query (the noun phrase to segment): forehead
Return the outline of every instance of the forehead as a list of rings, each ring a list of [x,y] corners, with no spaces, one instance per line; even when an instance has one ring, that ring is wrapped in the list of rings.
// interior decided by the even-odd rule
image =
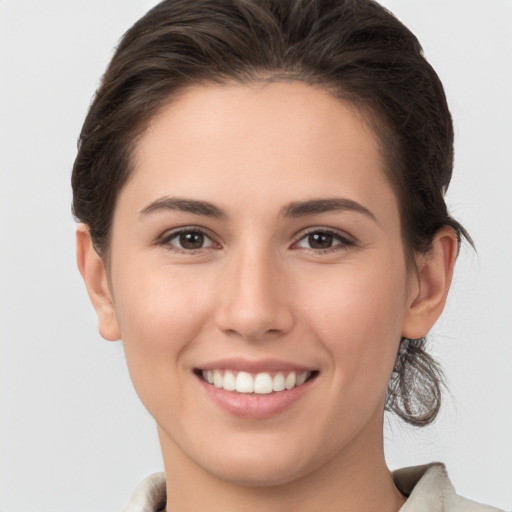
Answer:
[[[166,105],[152,121],[136,146],[134,171],[129,184],[138,191],[138,202],[148,202],[164,194],[191,196],[221,203],[239,203],[248,206],[253,202],[270,204],[270,199],[285,202],[312,197],[339,195],[370,205],[386,196],[387,200],[395,201],[383,170],[384,166],[375,136],[357,109],[350,104],[335,97],[326,90],[299,82],[260,83],[198,86],[185,90],[177,99]]]

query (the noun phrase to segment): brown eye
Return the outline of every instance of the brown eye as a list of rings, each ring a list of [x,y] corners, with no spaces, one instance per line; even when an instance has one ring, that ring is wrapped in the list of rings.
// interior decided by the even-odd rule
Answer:
[[[181,248],[191,250],[198,249],[202,248],[204,243],[205,237],[203,233],[199,232],[187,232],[179,235],[179,244]]]
[[[329,233],[320,232],[316,232],[308,235],[308,240],[309,246],[313,249],[326,249],[332,247],[333,243],[333,235]]]
[[[176,232],[170,234],[161,241],[162,245],[167,246],[172,249],[179,252],[195,251],[211,247],[214,245],[212,239],[203,232],[199,230],[191,229],[183,230]]]
[[[307,233],[296,242],[296,247],[318,251],[320,252],[329,250],[344,249],[354,245],[356,243],[348,236],[334,231],[319,229],[318,230]]]

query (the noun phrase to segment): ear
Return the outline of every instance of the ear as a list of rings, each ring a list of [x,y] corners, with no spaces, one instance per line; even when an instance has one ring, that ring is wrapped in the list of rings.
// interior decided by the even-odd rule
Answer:
[[[458,239],[454,230],[448,225],[439,230],[433,241],[431,250],[426,254],[416,255],[416,266],[415,275],[411,276],[412,282],[409,304],[404,320],[402,330],[402,336],[411,339],[417,339],[426,335],[433,326],[443,311],[450,286],[455,262],[458,251]]]
[[[76,251],[78,267],[86,286],[89,296],[97,315],[99,333],[105,340],[114,341],[120,339],[120,331],[104,264],[93,245],[88,226],[82,223],[78,227],[76,233]]]

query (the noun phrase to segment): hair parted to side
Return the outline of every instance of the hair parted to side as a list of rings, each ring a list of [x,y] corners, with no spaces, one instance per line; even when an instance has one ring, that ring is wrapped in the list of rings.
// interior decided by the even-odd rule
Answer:
[[[156,113],[188,87],[196,84],[291,80],[299,80],[325,89],[359,109],[377,136],[386,166],[385,171],[398,197],[404,243],[407,253],[428,252],[435,234],[443,226],[452,226],[459,238],[468,234],[448,213],[444,197],[451,178],[453,162],[453,127],[442,85],[436,73],[425,59],[417,38],[387,10],[372,0],[166,0],[154,7],[124,35],[104,75],[84,123],[72,177],[74,216],[88,226],[97,252],[107,259],[112,220],[118,194],[129,178],[132,170],[132,155],[138,139]],[[413,425],[426,425],[434,420],[440,406],[442,375],[438,365],[424,350],[425,340],[403,340],[388,390],[386,407]]]

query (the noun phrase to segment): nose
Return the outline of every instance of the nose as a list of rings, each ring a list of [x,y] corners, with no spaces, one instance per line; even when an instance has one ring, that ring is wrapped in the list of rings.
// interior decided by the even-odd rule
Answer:
[[[277,338],[289,332],[295,323],[290,300],[290,292],[285,273],[276,258],[269,254],[257,253],[253,251],[246,251],[239,254],[233,254],[226,263],[222,278],[215,317],[217,327],[226,333],[238,336],[249,341],[258,341]]]

